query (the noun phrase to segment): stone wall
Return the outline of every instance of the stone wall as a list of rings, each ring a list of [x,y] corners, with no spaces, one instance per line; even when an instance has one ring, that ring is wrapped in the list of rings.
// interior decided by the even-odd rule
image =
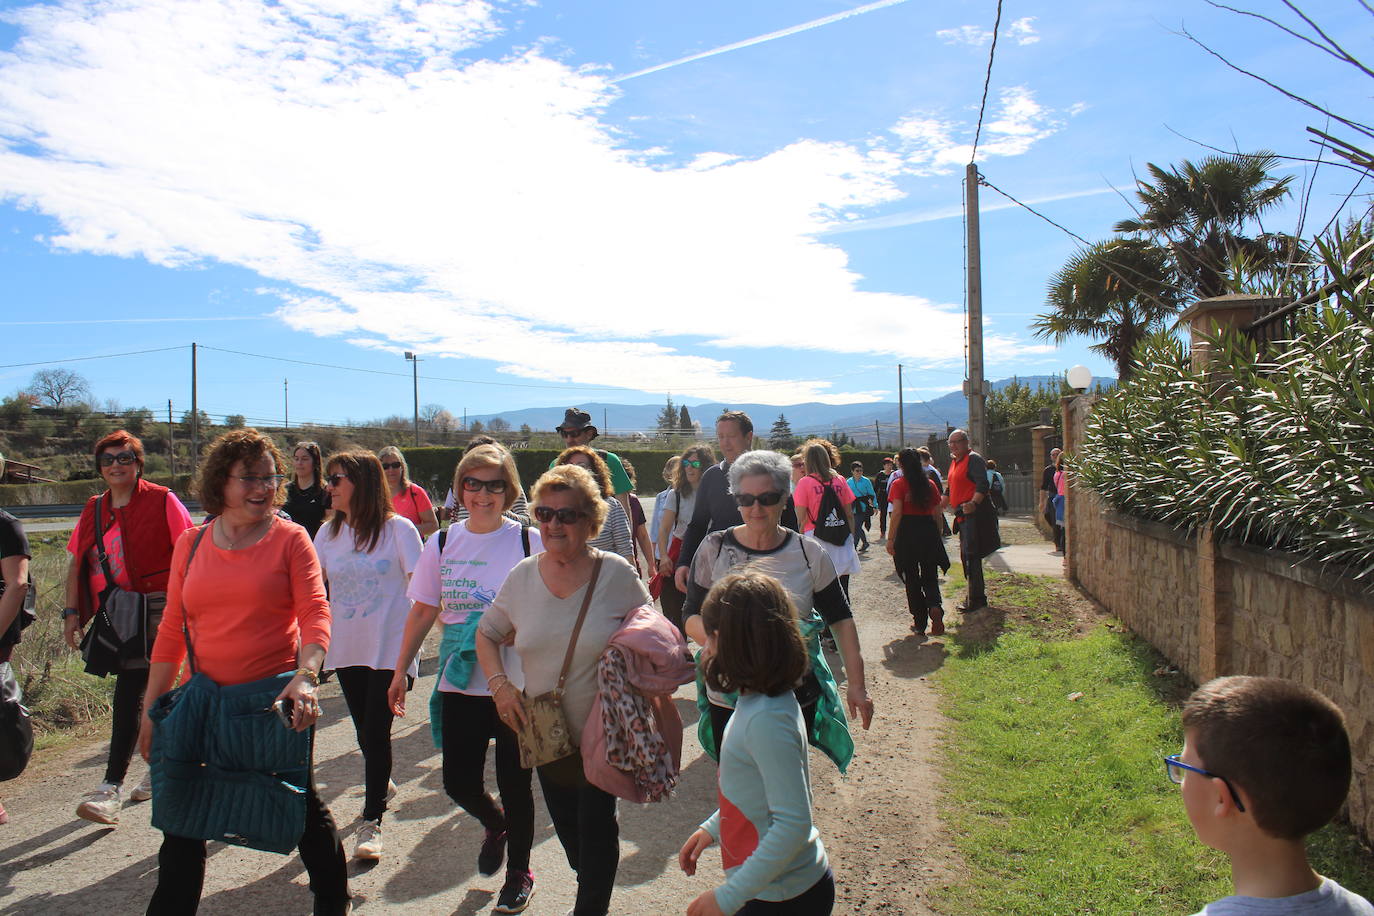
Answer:
[[[1345,815],[1367,841],[1374,839],[1374,594],[1312,562],[1281,552],[1213,540],[1209,531],[1189,533],[1108,510],[1093,492],[1078,486],[1071,474],[1066,509],[1069,550],[1065,565],[1069,577],[1137,634],[1148,641],[1197,683],[1224,674],[1280,676],[1311,686],[1332,699],[1344,712],[1351,738],[1354,773]],[[1071,450],[1081,443],[1081,431],[1094,399],[1078,398],[1064,404],[1066,439]]]

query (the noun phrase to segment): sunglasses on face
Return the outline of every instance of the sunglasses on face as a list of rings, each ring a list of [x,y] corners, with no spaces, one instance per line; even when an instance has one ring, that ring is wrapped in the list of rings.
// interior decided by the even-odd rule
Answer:
[[[564,438],[577,437],[581,435],[585,430],[585,428],[581,429],[562,429],[558,430],[560,436]]]
[[[250,475],[244,475],[233,478],[240,481],[246,489],[252,489],[260,488],[275,489],[280,486],[281,482],[285,479],[283,475],[266,475],[262,476]]]
[[[778,504],[783,499],[783,494],[776,491],[771,491],[760,494],[734,494],[735,501],[741,507],[751,507],[757,502],[760,506],[770,507]]]
[[[382,462],[382,467],[386,470],[391,470],[400,469],[403,465],[399,462]]]
[[[550,523],[556,518],[562,525],[572,525],[586,517],[587,513],[573,508],[562,508],[556,509],[544,506],[536,506],[533,511],[536,520],[542,523]]]
[[[483,480],[469,476],[464,476],[461,481],[461,486],[464,491],[474,493],[479,492],[484,488],[491,494],[503,494],[506,490],[508,485],[505,479]]]
[[[701,460],[691,459],[683,459],[680,465],[684,468],[700,468],[702,464]]]
[[[115,464],[126,466],[137,462],[137,457],[132,451],[123,451],[115,454],[105,453],[100,454],[98,458],[98,464],[102,467],[109,467]]]
[[[328,485],[332,487],[336,487],[343,481],[348,479],[347,474],[333,474],[325,477],[325,480]]]

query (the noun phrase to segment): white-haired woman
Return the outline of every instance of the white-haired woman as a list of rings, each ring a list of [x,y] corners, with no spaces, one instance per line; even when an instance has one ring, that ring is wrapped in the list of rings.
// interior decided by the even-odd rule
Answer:
[[[700,615],[701,604],[713,584],[733,572],[752,568],[780,581],[797,607],[810,661],[808,672],[796,689],[810,738],[843,769],[852,755],[853,746],[838,700],[838,691],[820,649],[819,635],[828,626],[834,635],[847,675],[846,698],[850,716],[858,716],[865,730],[869,727],[874,706],[866,691],[864,664],[850,606],[827,552],[817,540],[799,535],[781,525],[790,479],[790,462],[778,453],[759,449],[742,454],[728,469],[729,485],[744,523],[707,535],[694,556],[683,610],[686,633],[702,647],[707,641]],[[733,709],[733,697],[707,689],[699,735],[707,748],[717,749]]]
[[[390,491],[393,505],[397,514],[410,520],[417,528],[422,538],[427,538],[440,528],[437,513],[427,492],[409,479],[408,465],[402,452],[396,446],[386,446],[378,452]]]

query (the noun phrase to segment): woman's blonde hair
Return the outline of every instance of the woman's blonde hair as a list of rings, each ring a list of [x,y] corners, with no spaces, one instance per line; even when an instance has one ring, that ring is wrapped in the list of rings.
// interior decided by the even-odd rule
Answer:
[[[551,468],[540,477],[532,489],[530,500],[532,507],[539,507],[542,495],[547,491],[570,491],[577,497],[579,510],[585,513],[590,528],[588,538],[595,538],[601,531],[609,511],[608,503],[601,495],[598,485],[591,474],[581,466],[564,464]]]
[[[409,477],[408,464],[403,453],[395,446],[386,446],[377,453],[379,460],[384,462],[389,458],[393,458],[400,462],[401,482],[401,487],[403,490],[409,486],[411,482]],[[398,494],[392,493],[393,497]]]
[[[832,457],[826,447],[819,442],[813,442],[805,447],[803,452],[806,472],[817,475],[823,483],[829,481],[833,475],[833,468]]]
[[[452,483],[454,498],[460,505],[464,505],[465,491],[462,486],[462,480],[471,470],[493,467],[499,468],[507,485],[503,497],[502,511],[508,510],[523,493],[513,457],[509,451],[499,444],[491,443],[478,445],[467,451],[456,467]]]

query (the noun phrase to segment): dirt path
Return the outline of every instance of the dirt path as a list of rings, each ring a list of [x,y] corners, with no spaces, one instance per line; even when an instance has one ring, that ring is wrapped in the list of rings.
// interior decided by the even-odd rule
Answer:
[[[920,642],[910,635],[903,593],[881,544],[875,544],[851,585],[877,718],[871,731],[856,735],[857,756],[844,779],[828,761],[813,752],[812,769],[817,821],[840,887],[835,913],[929,914],[927,890],[956,879],[958,868],[936,814],[939,784],[934,772],[942,723],[934,690],[926,678],[944,659],[940,641]],[[126,805],[119,828],[101,828],[71,816],[79,795],[98,784],[106,751],[103,743],[83,743],[37,759],[22,778],[0,786],[12,822],[0,828],[0,914],[111,916],[142,913],[154,885],[159,834],[149,826],[149,805]],[[442,793],[438,757],[424,721],[414,718],[398,722],[394,734],[398,794],[385,821],[386,856],[372,868],[349,864],[358,914],[474,914],[490,911],[500,879],[477,876],[474,864],[482,830]],[[715,766],[696,745],[693,687],[679,692],[678,705],[689,725],[681,787],[673,802],[650,806],[621,805],[622,858],[612,913],[681,914],[691,899],[720,880],[719,856],[708,852],[698,877],[688,880],[675,866],[680,843],[715,806]],[[270,916],[308,913],[310,901],[300,860],[212,844],[201,914]],[[351,848],[361,806],[361,763],[342,698],[335,687],[326,691],[316,759],[321,791]],[[573,879],[539,799],[533,866],[539,887],[529,913],[562,915],[572,905]],[[433,677],[422,677],[413,696],[427,699]],[[143,763],[135,761],[128,785],[142,777]]]

